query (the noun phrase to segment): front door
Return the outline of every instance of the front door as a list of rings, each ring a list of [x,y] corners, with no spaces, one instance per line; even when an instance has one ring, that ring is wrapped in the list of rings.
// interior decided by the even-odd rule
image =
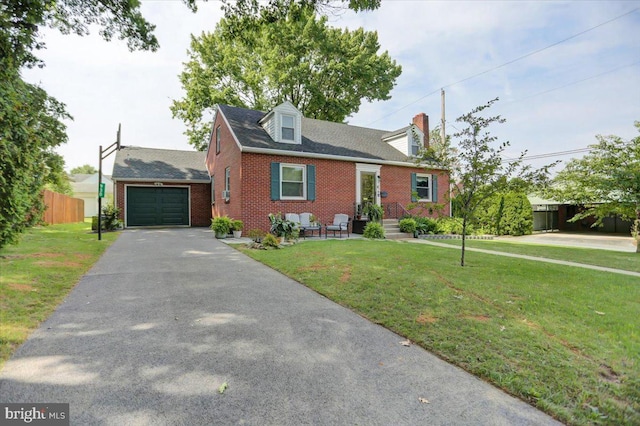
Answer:
[[[376,203],[376,178],[375,173],[367,172],[361,172],[360,179],[360,199],[359,201],[361,205],[369,203]]]
[[[355,202],[360,208],[367,203],[372,203],[380,205],[380,171],[381,167],[380,165],[356,163],[356,198]],[[358,209],[358,215],[360,210]]]

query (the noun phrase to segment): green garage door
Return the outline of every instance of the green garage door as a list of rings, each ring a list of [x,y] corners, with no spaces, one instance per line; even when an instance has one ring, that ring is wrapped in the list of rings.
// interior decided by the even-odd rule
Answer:
[[[127,195],[126,212],[127,226],[172,226],[189,225],[189,193],[188,188],[164,187],[127,187]]]

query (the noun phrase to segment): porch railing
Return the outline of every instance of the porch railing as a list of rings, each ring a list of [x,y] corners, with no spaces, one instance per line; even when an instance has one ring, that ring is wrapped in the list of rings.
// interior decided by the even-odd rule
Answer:
[[[393,219],[401,219],[405,217],[412,216],[400,203],[396,202],[390,203],[381,203],[384,211],[384,218]],[[354,203],[354,213],[353,217],[356,218],[362,215],[362,211],[363,205],[360,203]]]
[[[400,203],[396,202],[390,203],[383,203],[382,206],[384,210],[384,218],[393,219],[401,219],[405,217],[412,216]]]

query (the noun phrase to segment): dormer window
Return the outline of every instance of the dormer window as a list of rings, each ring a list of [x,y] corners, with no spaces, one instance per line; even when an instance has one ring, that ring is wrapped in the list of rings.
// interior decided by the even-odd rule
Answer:
[[[295,117],[290,115],[286,115],[282,114],[281,117],[281,134],[283,140],[295,141]]]
[[[271,137],[275,142],[291,144],[302,144],[302,115],[299,110],[289,102],[285,101],[266,114],[259,122],[263,128]]]
[[[413,139],[412,137],[411,150],[411,155],[413,156],[417,156],[420,149],[420,146],[416,140],[415,136]]]

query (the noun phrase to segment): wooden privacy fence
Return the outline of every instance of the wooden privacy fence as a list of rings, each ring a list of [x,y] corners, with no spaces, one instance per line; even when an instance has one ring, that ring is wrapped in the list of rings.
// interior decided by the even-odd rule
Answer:
[[[73,198],[63,194],[53,192],[45,189],[43,194],[46,207],[43,217],[44,222],[48,224],[56,224],[82,222],[84,221],[84,200],[76,198]]]

